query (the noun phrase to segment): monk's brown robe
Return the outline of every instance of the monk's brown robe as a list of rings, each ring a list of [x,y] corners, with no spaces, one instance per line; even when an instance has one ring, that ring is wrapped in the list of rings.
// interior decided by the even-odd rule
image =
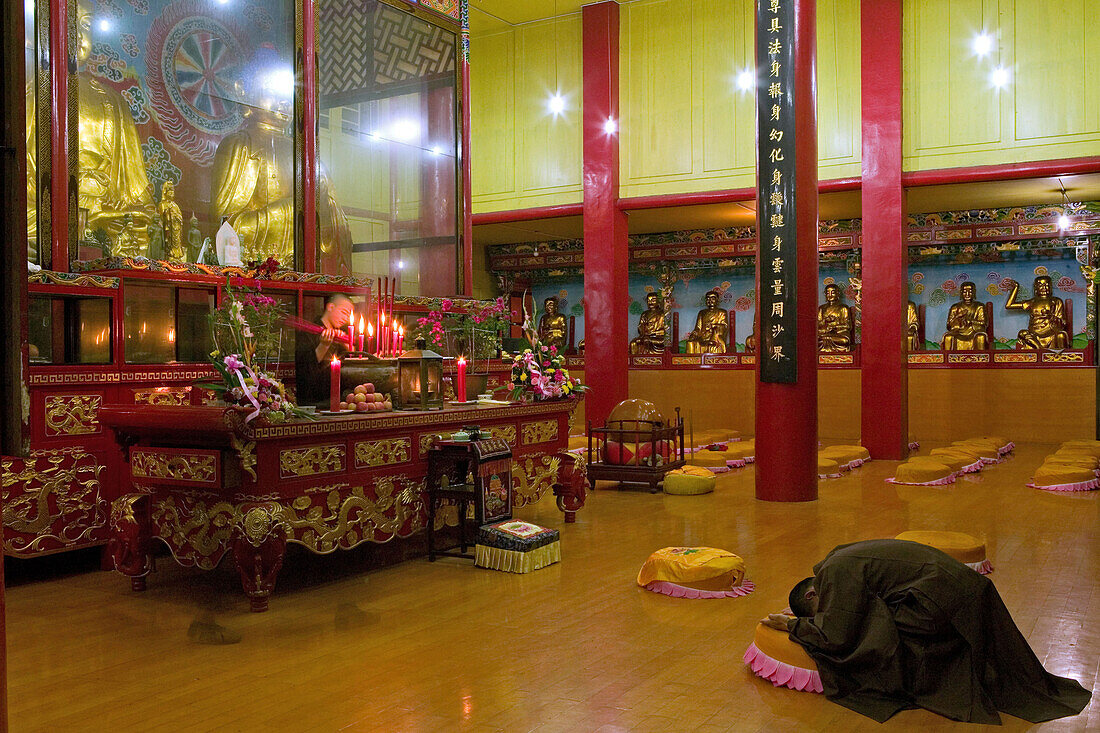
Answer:
[[[920,707],[956,720],[987,724],[1000,722],[998,710],[1034,723],[1077,714],[1087,705],[1092,694],[1075,681],[1050,674],[1043,667],[1014,623],[991,580],[936,549],[917,543],[895,540],[874,540],[838,546],[813,569],[820,607],[814,617],[789,621],[790,638],[801,645],[817,663],[826,695],[831,700],[882,723],[900,710]]]

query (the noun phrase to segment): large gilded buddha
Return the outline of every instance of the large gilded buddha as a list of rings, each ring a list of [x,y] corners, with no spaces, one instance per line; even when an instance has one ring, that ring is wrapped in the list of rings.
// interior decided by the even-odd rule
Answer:
[[[960,286],[960,300],[949,308],[946,326],[946,331],[941,342],[942,348],[946,351],[971,350],[985,350],[989,348],[989,344],[984,304],[975,300],[977,291],[975,283],[967,281]]]
[[[1053,294],[1052,279],[1048,276],[1039,276],[1034,279],[1033,296],[1030,300],[1017,301],[1019,283],[1013,282],[1005,307],[1009,310],[1021,310],[1029,315],[1028,327],[1018,332],[1018,344],[1019,348],[1038,349],[1058,349],[1067,348],[1072,341],[1067,329],[1064,301]]]
[[[702,354],[706,353],[721,354],[726,352],[729,329],[728,312],[718,307],[719,299],[719,293],[712,291],[706,294],[705,299],[706,308],[698,312],[694,329],[687,336],[686,351],[690,354]]]
[[[272,256],[286,266],[294,265],[294,145],[289,130],[290,101],[270,101],[270,108],[252,107],[245,112],[243,129],[226,136],[218,145],[213,166],[211,201],[211,219],[218,222],[225,216],[240,238],[242,261],[263,260]],[[324,171],[318,170],[317,210],[320,227],[319,247],[322,259],[334,264],[325,270],[343,273],[349,272],[351,239],[347,218],[335,199],[331,183]]]
[[[654,291],[646,295],[647,310],[641,314],[637,328],[638,336],[629,343],[629,350],[631,354],[659,354],[665,350],[667,333],[664,304],[662,296]]]
[[[826,303],[819,307],[817,320],[818,340],[819,352],[846,352],[851,350],[852,343],[853,321],[849,306],[843,303],[839,286],[830,283],[825,289],[825,295]]]

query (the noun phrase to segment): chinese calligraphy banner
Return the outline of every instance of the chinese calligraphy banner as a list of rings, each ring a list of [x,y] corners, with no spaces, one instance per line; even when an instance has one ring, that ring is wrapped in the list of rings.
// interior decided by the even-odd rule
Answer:
[[[793,0],[757,0],[757,13],[757,169],[759,246],[757,260],[759,286],[757,293],[760,333],[758,333],[760,376],[761,382],[792,383],[797,382],[796,351],[796,320],[795,145],[794,72],[792,61],[794,30]]]

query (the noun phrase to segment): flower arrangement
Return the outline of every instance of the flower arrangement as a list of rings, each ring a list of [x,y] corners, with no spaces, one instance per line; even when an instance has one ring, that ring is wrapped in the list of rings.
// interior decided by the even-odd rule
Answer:
[[[430,311],[427,315],[417,319],[412,339],[423,338],[447,356],[465,355],[469,357],[483,359],[495,357],[500,347],[499,334],[510,327],[505,302],[501,296],[492,301],[482,302],[461,311],[455,310],[453,301],[447,298],[442,299],[439,310]]]
[[[280,352],[282,328],[286,313],[278,301],[257,291],[236,291],[227,285],[223,302],[209,317],[217,349],[211,353],[211,362],[222,378],[220,383],[198,385],[219,393],[227,404],[252,409],[245,419],[247,423],[262,415],[270,422],[281,422],[290,417],[310,417],[308,413],[298,408],[286,388],[272,372]]]
[[[540,344],[536,326],[538,311],[535,305],[534,313],[528,314],[525,306],[523,331],[531,347],[514,356],[511,375],[511,400],[521,400],[532,394],[535,400],[545,400],[572,396],[574,394],[586,391],[587,387],[572,377],[564,366],[564,355],[559,353],[556,347]]]

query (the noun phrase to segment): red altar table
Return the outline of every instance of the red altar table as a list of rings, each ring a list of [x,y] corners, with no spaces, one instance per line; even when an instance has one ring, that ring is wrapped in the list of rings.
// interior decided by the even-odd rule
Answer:
[[[555,401],[449,408],[439,411],[352,414],[272,424],[257,420],[246,424],[244,411],[216,406],[103,406],[98,419],[113,431],[128,463],[130,487],[111,506],[109,550],[116,569],[131,578],[134,590],[143,590],[152,565],[151,540],[160,539],[182,566],[213,569],[226,554],[232,554],[254,611],[265,610],[289,541],[319,554],[406,537],[425,529],[427,514],[425,487],[428,451],[436,437],[474,423],[506,440],[513,450],[513,505],[519,507],[538,501],[548,489],[567,496],[580,479],[565,449],[578,398]],[[436,528],[458,524],[457,510],[436,514]]]

